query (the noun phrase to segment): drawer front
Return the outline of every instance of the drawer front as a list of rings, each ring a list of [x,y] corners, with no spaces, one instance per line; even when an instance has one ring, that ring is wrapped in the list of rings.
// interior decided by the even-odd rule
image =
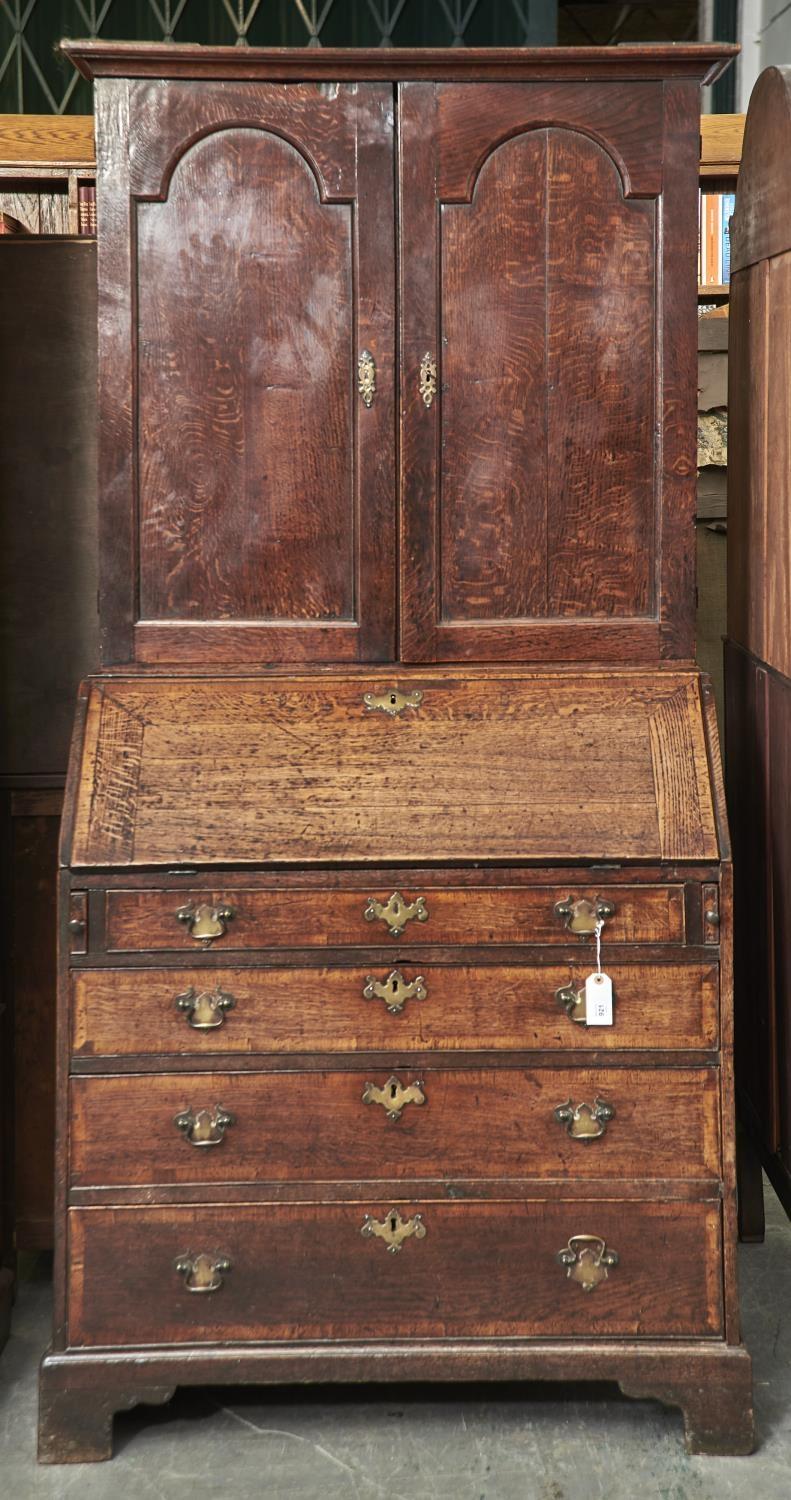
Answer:
[[[399,968],[292,968],[83,970],[72,975],[72,1044],[76,1056],[280,1052],[297,1053],[414,1052],[495,1049],[573,1048],[678,1049],[716,1046],[718,1033],[718,970],[715,964],[607,965],[614,984],[614,1025],[589,1027],[570,1016],[583,1013],[575,1002],[592,967],[587,949],[573,965],[453,967],[400,963]]]
[[[582,888],[508,886],[394,889],[390,884],[368,889],[304,888],[238,889],[231,887],[209,891],[163,890],[115,890],[106,892],[105,926],[107,951],[189,950],[198,953],[214,947],[224,950],[315,946],[376,946],[407,941],[422,945],[557,944],[579,941],[566,922],[591,920],[587,908],[580,911],[578,903],[614,909],[604,924],[604,941],[630,943],[681,943],[684,939],[684,886]],[[568,907],[570,915],[557,914],[556,906]]]
[[[187,1342],[410,1337],[714,1336],[722,1330],[720,1212],[715,1203],[639,1203],[626,1201],[400,1202],[371,1200],[352,1204],[70,1210],[69,1342],[72,1346],[139,1345]]]
[[[382,1068],[359,1072],[145,1075],[72,1079],[71,1181],[73,1186],[288,1181],[308,1182],[456,1178],[719,1178],[718,1121],[718,1073],[716,1069],[432,1069]]]

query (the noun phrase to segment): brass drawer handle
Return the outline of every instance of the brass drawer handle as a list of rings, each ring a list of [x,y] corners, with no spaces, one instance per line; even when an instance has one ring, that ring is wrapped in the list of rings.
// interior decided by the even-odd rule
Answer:
[[[376,393],[376,368],[374,359],[369,350],[365,349],[361,352],[358,361],[358,389],[364,405],[367,409],[371,407]]]
[[[178,909],[175,915],[178,921],[188,925],[189,935],[194,939],[207,945],[214,940],[223,936],[227,929],[227,924],[235,915],[234,908],[228,905],[212,906],[206,903],[198,904],[190,903]]]
[[[571,1236],[566,1247],[557,1253],[557,1261],[566,1268],[567,1277],[579,1284],[584,1292],[591,1292],[602,1282],[608,1278],[609,1269],[616,1267],[620,1261],[617,1252],[607,1249],[604,1239],[598,1236],[586,1234]]]
[[[427,1230],[421,1215],[417,1214],[407,1220],[403,1220],[397,1208],[392,1208],[381,1223],[366,1214],[360,1233],[366,1238],[377,1237],[383,1240],[389,1253],[395,1254],[400,1251],[405,1240],[413,1236],[419,1240],[426,1236]]]
[[[219,1290],[223,1284],[223,1278],[231,1269],[231,1261],[227,1256],[210,1254],[204,1252],[193,1255],[189,1252],[175,1259],[175,1270],[184,1277],[187,1289],[191,1292],[200,1293],[207,1293]]]
[[[395,968],[383,981],[377,981],[373,976],[367,975],[362,995],[367,999],[377,998],[383,1000],[389,1013],[395,1015],[403,1012],[406,1001],[410,999],[424,1000],[427,996],[427,990],[423,976],[417,976],[412,982],[407,982],[401,971]]]
[[[428,350],[421,359],[419,378],[419,392],[426,408],[430,408],[437,391],[437,363]]]
[[[174,1117],[174,1124],[190,1144],[197,1147],[218,1145],[222,1143],[226,1129],[235,1123],[235,1116],[218,1105],[213,1110],[205,1108],[196,1111],[191,1108],[181,1112]]]
[[[397,938],[401,936],[407,922],[415,918],[421,923],[428,920],[429,914],[424,897],[419,897],[413,902],[407,902],[401,893],[396,890],[384,905],[376,898],[370,897],[363,913],[366,921],[383,920],[388,926],[392,937]]]
[[[573,901],[571,897],[556,903],[554,909],[555,915],[562,920],[569,931],[582,936],[594,934],[599,922],[605,922],[614,916],[616,907],[612,902],[598,898],[593,902],[585,898]]]
[[[230,993],[224,992],[218,984],[213,991],[203,991],[197,994],[193,987],[189,987],[186,991],[176,996],[174,1004],[179,1011],[186,1013],[188,1023],[192,1028],[204,1030],[214,1029],[224,1024],[226,1013],[235,1006],[235,998]]]
[[[392,717],[399,715],[407,708],[415,709],[419,708],[423,698],[423,691],[415,690],[405,693],[397,689],[393,689],[380,695],[368,692],[363,695],[363,703],[368,711],[381,711]]]
[[[566,1132],[570,1138],[584,1142],[588,1142],[604,1136],[608,1122],[615,1117],[615,1108],[597,1097],[592,1105],[583,1102],[575,1107],[570,1099],[553,1110],[555,1120],[566,1127]]]
[[[388,1119],[395,1122],[400,1119],[404,1108],[411,1103],[421,1107],[427,1102],[421,1082],[416,1081],[404,1088],[399,1079],[392,1075],[382,1087],[367,1082],[361,1098],[365,1104],[378,1103],[386,1109]]]
[[[571,1020],[578,1024],[586,1024],[587,1016],[586,992],[584,986],[579,990],[575,990],[571,984],[558,988],[555,992],[555,999],[560,1008],[564,1009]]]

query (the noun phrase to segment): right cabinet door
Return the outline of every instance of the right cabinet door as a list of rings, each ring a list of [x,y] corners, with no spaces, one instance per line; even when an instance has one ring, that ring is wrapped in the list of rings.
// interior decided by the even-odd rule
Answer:
[[[544,83],[406,84],[400,88],[401,442],[401,656],[406,660],[648,661],[692,656],[692,555],[695,467],[695,260],[698,98],[694,84],[559,82]]]

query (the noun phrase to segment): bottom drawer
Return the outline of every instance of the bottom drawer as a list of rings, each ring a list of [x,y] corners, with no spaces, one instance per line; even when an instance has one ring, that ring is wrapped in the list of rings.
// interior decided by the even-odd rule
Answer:
[[[83,1209],[70,1211],[70,1345],[75,1346],[312,1339],[713,1335],[722,1329],[720,1215],[719,1204],[567,1200],[439,1202],[418,1201],[176,1208]]]

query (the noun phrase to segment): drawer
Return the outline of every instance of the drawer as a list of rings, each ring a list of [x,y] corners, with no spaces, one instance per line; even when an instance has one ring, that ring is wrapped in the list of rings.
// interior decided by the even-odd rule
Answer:
[[[373,1198],[357,1203],[94,1209],[70,1210],[69,1342],[73,1346],[319,1339],[514,1337],[713,1336],[722,1331],[720,1220],[719,1204],[612,1201],[383,1201]],[[595,1283],[586,1292],[579,1278]]]
[[[613,910],[604,923],[604,942],[631,943],[681,943],[684,939],[684,886],[581,887],[577,890],[556,886],[413,887],[395,891],[389,883],[352,889],[283,887],[243,889],[230,886],[213,890],[110,890],[104,901],[107,951],[189,950],[200,953],[210,947],[225,950],[315,946],[379,946],[406,940],[423,945],[559,944],[579,941],[567,924],[590,922],[590,910]]]
[[[719,1178],[718,1069],[443,1069],[381,1068],[366,1071],[85,1077],[72,1079],[71,1186],[218,1183],[365,1181],[402,1179],[597,1178]]]
[[[332,968],[112,969],[76,970],[72,976],[72,1045],[79,1057],[147,1054],[370,1052],[558,1048],[684,1049],[716,1046],[718,1033],[718,968],[715,963],[607,965],[614,984],[614,1021],[611,1027],[591,1027],[569,1018],[592,964],[587,948],[573,964],[525,967],[509,966],[451,967],[403,963],[396,969],[364,967]]]

